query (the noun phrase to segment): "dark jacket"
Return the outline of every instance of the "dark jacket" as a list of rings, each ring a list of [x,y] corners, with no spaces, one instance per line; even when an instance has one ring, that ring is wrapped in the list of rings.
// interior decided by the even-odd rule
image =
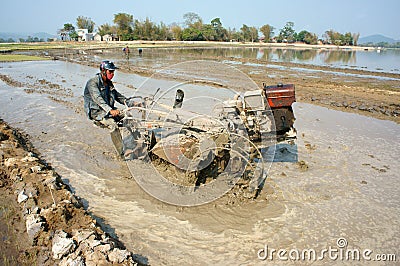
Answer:
[[[84,91],[84,106],[85,112],[90,119],[99,120],[108,115],[110,110],[115,109],[114,105],[116,101],[122,104],[124,104],[126,97],[119,93],[114,87],[113,83],[110,80],[107,87],[104,83],[100,73],[97,73],[95,77],[91,78],[86,84]]]

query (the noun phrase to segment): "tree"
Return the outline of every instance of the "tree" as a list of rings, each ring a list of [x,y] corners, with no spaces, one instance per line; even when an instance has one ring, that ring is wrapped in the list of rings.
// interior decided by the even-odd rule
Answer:
[[[203,41],[204,39],[204,38],[201,31],[195,28],[189,27],[190,28],[185,28],[182,32],[182,40],[185,41]]]
[[[241,33],[243,41],[249,41],[251,38],[250,28],[245,24],[243,24],[243,25],[240,30],[241,30]]]
[[[88,29],[88,32],[91,33],[93,32],[95,24],[91,19],[86,17],[80,16],[79,15],[76,22],[77,28],[82,29]]]
[[[233,29],[229,28],[228,27],[227,34],[227,39],[231,41],[239,41],[243,38],[241,38],[241,33],[239,32],[234,28]]]
[[[358,38],[359,40],[360,33],[353,33],[352,37],[353,39],[353,45],[356,46],[358,45]]]
[[[170,32],[172,33],[172,39],[180,41],[182,40],[182,28],[178,25],[175,23],[173,24],[171,24],[169,28],[170,28]]]
[[[253,26],[249,28],[249,30],[251,42],[258,41],[258,29],[255,27]]]
[[[169,29],[162,21],[158,27],[157,26],[158,30],[158,39],[161,40],[170,40],[172,39],[172,35],[169,31]]]
[[[294,29],[293,30],[294,24],[293,22],[287,22],[284,27],[284,28],[280,30],[279,36],[278,36],[280,41],[287,42],[293,42],[295,39],[295,33],[296,33]]]
[[[199,29],[198,26],[203,24],[203,22],[200,16],[197,14],[193,12],[188,12],[183,15],[183,17],[185,21],[184,24],[185,22],[186,27],[191,27]]]
[[[341,45],[342,43],[342,34],[339,33],[331,29],[331,30],[326,31],[325,34],[327,41],[327,43],[337,45]]]
[[[203,38],[207,41],[215,41],[216,39],[216,34],[214,29],[211,24],[204,24],[201,30],[201,31]]]
[[[274,33],[273,30],[274,32],[274,27],[273,27],[268,24],[261,26],[260,31],[261,32],[263,33],[264,37],[264,42],[269,42],[271,39]]]
[[[353,38],[351,33],[349,32],[345,33],[345,34],[341,36],[342,44],[347,45],[353,45]]]
[[[309,32],[305,30],[303,30],[299,32],[296,36],[296,41],[304,42],[306,36]]]
[[[132,27],[133,19],[133,15],[128,14],[124,13],[119,13],[114,15],[114,20],[112,21],[116,24],[117,30],[117,35],[121,38],[119,39],[123,41],[125,40],[129,40],[132,38],[132,34],[133,30]]]
[[[307,32],[304,37],[303,41],[307,44],[317,44],[318,40],[318,36],[316,34],[309,32]]]
[[[63,41],[68,39],[69,36],[69,39],[73,39],[77,38],[77,35],[75,31],[75,27],[70,23],[65,23],[63,28],[58,31],[58,32],[60,36]]]
[[[98,28],[98,32],[100,36],[103,36],[109,34],[111,35],[113,33],[112,28],[112,26],[107,23],[104,24],[99,26]]]
[[[227,31],[222,25],[220,18],[215,18],[211,21],[211,25],[214,31],[214,40],[221,41],[225,41],[228,39],[227,36]]]

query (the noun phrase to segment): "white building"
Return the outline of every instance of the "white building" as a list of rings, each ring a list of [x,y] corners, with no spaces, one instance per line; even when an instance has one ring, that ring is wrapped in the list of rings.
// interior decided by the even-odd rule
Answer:
[[[104,41],[108,42],[113,41],[113,37],[111,35],[107,34],[103,36],[103,41]]]
[[[78,35],[78,41],[93,41],[94,39],[93,33],[89,33],[88,30],[89,29],[77,29],[76,31]]]

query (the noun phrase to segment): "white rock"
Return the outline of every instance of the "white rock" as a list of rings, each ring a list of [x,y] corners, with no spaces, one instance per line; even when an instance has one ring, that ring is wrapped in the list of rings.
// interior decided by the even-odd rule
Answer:
[[[112,248],[111,244],[102,244],[94,248],[95,251],[97,251],[97,250],[105,254],[111,250]]]
[[[37,214],[29,214],[26,219],[26,225],[27,233],[29,237],[32,241],[36,238],[37,234],[42,230],[44,222],[42,222],[42,218]]]
[[[41,167],[37,165],[38,166],[34,166],[30,168],[32,173],[40,173],[42,169],[41,168]]]
[[[37,161],[38,159],[38,158],[31,156],[27,155],[29,156],[26,156],[20,160],[23,162],[30,162]]]
[[[101,245],[101,241],[94,239],[97,237],[94,235],[92,235],[88,237],[85,241],[92,249],[97,246],[100,245]]]
[[[28,196],[26,195],[24,190],[22,190],[18,195],[17,201],[19,202],[17,203],[21,203],[27,200],[28,198]]]
[[[84,240],[88,239],[91,235],[94,235],[94,231],[90,230],[77,230],[73,232],[73,239],[79,244]]]
[[[60,262],[59,266],[85,266],[84,259],[81,257],[79,256],[75,259],[69,258],[65,258]]]
[[[115,248],[108,254],[108,258],[111,262],[116,263],[121,263],[128,258],[131,254],[132,253],[126,250],[121,250],[117,248]]]
[[[74,250],[76,246],[72,238],[68,238],[66,233],[62,231],[56,231],[56,232],[53,238],[52,245],[53,258],[56,259],[60,259],[64,256],[74,251]]]
[[[17,159],[15,158],[7,158],[9,159],[5,159],[4,164],[6,167],[11,167],[15,165],[16,165],[17,161]]]

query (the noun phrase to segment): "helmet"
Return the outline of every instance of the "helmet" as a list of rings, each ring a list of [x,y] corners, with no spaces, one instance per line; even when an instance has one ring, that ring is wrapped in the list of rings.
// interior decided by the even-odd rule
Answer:
[[[114,70],[119,68],[115,66],[114,63],[108,60],[105,60],[101,62],[100,67],[100,71],[107,70]]]

